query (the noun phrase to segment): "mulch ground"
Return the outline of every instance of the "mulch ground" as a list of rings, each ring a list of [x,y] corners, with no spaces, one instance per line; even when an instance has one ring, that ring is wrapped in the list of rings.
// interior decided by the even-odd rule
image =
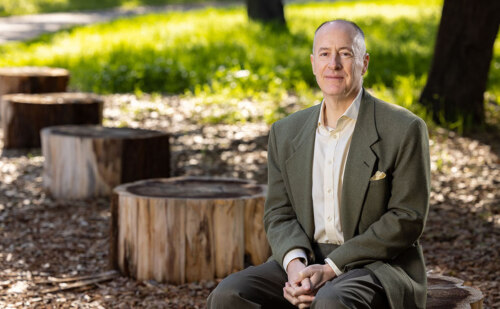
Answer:
[[[217,280],[178,285],[161,284],[154,281],[138,281],[108,272],[108,256],[110,213],[108,200],[104,198],[80,201],[55,201],[43,191],[43,160],[39,149],[26,150],[3,150],[0,161],[0,308],[204,308],[207,295],[217,284]],[[429,272],[454,276],[464,280],[466,285],[478,287],[485,296],[485,308],[500,308],[500,166],[498,133],[466,138],[441,129],[436,129],[431,134],[432,184],[431,207],[422,242]],[[268,126],[264,124],[222,125],[198,125],[193,121],[196,108],[192,103],[175,97],[150,99],[146,97],[140,100],[130,95],[114,95],[106,97],[105,125],[114,126],[122,125],[167,131],[172,134],[172,176],[195,175],[229,176],[256,180],[261,183],[266,183],[266,155]]]

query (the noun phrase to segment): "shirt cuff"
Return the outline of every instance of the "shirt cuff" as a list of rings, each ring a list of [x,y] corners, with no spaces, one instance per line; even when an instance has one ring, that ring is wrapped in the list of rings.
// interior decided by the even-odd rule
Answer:
[[[306,254],[304,250],[299,248],[295,249],[290,250],[284,257],[283,262],[284,271],[285,270],[286,271],[288,265],[292,260],[297,258],[301,259],[306,266],[307,266],[308,263]]]
[[[325,261],[333,270],[335,272],[336,276],[339,276],[344,273],[335,265],[335,264],[330,258],[326,258]]]

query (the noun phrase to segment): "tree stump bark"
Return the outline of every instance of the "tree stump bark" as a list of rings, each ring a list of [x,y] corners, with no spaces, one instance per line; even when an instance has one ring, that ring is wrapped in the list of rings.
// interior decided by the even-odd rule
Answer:
[[[459,279],[451,277],[436,275],[429,275],[428,278],[427,301],[426,309],[464,309],[468,308],[475,309],[479,309],[483,308],[483,296],[480,290],[472,287],[463,286],[463,281]]]
[[[11,94],[2,96],[0,104],[2,119],[2,124],[4,137],[4,148],[23,148],[40,147],[40,130],[45,127],[58,125],[71,124],[99,124],[102,122],[103,100],[96,95],[84,93],[52,93],[50,94]]]
[[[124,128],[112,128],[97,126],[55,126],[46,128],[41,131],[42,145],[42,153],[45,159],[44,163],[43,180],[44,186],[55,198],[68,199],[79,199],[110,195],[114,187],[122,183],[143,179],[157,177],[168,177],[170,170],[169,135],[158,131]]]
[[[111,266],[126,275],[141,280],[153,279],[157,281],[177,284],[205,279],[222,278],[233,272],[243,269],[245,253],[254,263],[263,263],[271,253],[266,239],[262,219],[264,206],[265,186],[238,179],[195,177],[180,177],[165,179],[151,179],[122,185],[114,189],[111,209],[112,215],[110,257]]]
[[[69,71],[61,68],[39,67],[5,67],[0,69],[0,97],[5,94],[18,93],[36,93],[59,92],[65,92],[69,81]]]

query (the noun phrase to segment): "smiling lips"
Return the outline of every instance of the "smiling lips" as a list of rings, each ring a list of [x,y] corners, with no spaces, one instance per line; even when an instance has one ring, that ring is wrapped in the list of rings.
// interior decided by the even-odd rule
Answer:
[[[341,80],[345,77],[341,76],[331,75],[327,75],[326,74],[325,79],[337,80]]]

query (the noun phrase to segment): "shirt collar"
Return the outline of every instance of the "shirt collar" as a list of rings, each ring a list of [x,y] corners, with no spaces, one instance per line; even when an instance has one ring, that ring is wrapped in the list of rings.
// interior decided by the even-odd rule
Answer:
[[[340,118],[337,127],[338,129],[342,118],[346,117],[356,121],[359,113],[359,111],[361,100],[363,89],[360,89],[360,90],[354,100]],[[318,121],[318,128],[321,130],[326,130],[330,131],[323,122],[324,116],[323,118],[324,113],[325,105],[324,99],[323,98],[320,109],[320,113]]]

